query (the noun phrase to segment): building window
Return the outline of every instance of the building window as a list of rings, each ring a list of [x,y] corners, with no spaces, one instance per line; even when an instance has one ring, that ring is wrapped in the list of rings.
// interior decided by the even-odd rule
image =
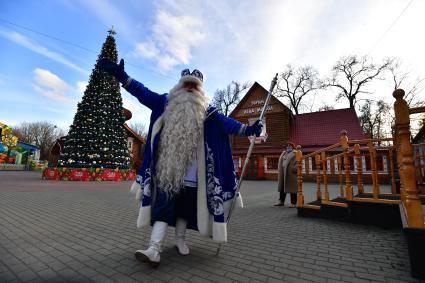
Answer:
[[[238,170],[240,166],[239,167],[239,162],[240,158],[238,157],[234,158],[233,159],[234,171],[237,172],[238,172]]]
[[[128,138],[127,142],[127,146],[130,151],[132,150],[133,144],[133,139],[132,138]]]
[[[269,156],[265,158],[265,171],[268,172],[276,172],[278,171],[278,167],[279,157],[277,156]]]
[[[384,172],[388,172],[388,166],[387,157],[386,155],[382,155],[383,166],[383,170]]]

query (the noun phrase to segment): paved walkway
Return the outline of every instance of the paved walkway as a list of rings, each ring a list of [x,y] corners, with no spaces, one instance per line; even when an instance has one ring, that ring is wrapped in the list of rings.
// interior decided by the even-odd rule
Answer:
[[[137,230],[135,226],[138,205],[128,192],[129,182],[111,183],[42,181],[39,172],[0,172],[0,282],[238,282],[419,282],[411,277],[406,243],[401,230],[385,230],[378,228],[324,220],[298,217],[295,209],[271,206],[277,200],[276,181],[245,181],[242,188],[245,208],[235,212],[228,233],[229,242],[223,247],[219,256],[215,257],[217,245],[208,239],[200,237],[196,232],[190,231],[187,240],[192,254],[185,257],[178,255],[173,246],[173,229],[169,228],[160,266],[155,269],[134,259],[134,250],[146,247],[151,229]],[[304,184],[313,195],[313,184]]]

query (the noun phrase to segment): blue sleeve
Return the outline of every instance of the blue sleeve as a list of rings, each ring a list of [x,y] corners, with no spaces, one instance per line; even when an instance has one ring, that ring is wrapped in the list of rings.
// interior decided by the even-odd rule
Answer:
[[[227,117],[216,111],[216,112],[213,113],[215,119],[218,123],[220,128],[224,134],[242,135],[244,132],[246,126],[233,118]]]
[[[150,90],[141,83],[132,78],[131,77],[131,81],[127,87],[125,87],[126,90],[138,99],[140,103],[141,103],[152,110],[156,108],[160,105],[162,100],[164,96],[154,92]]]

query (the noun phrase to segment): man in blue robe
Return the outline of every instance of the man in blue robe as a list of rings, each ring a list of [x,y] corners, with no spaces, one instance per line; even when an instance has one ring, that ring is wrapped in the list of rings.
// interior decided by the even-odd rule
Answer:
[[[189,250],[185,242],[185,232],[187,228],[199,231],[202,236],[212,237],[215,242],[222,243],[227,242],[227,229],[225,218],[233,198],[240,199],[240,195],[235,196],[237,183],[228,135],[232,134],[242,136],[260,135],[262,128],[261,120],[256,121],[252,126],[247,126],[233,119],[220,114],[217,109],[208,105],[208,97],[203,90],[203,75],[198,69],[191,72],[187,69],[183,70],[179,82],[166,94],[158,94],[150,90],[141,83],[128,76],[124,70],[124,60],[117,64],[105,58],[99,61],[100,67],[121,82],[124,88],[133,95],[144,105],[152,110],[143,161],[136,180],[132,187],[141,203],[137,223],[137,228],[153,225],[149,247],[145,250],[137,250],[135,255],[138,260],[157,266],[160,262],[161,247],[168,225],[175,226],[176,248],[181,255],[189,255]]]

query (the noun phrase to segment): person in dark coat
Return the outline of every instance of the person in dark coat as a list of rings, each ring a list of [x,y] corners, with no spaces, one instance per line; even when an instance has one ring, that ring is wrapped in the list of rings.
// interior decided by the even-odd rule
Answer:
[[[290,201],[291,203],[289,207],[294,208],[297,200],[297,163],[295,157],[295,151],[294,153],[295,146],[292,142],[288,142],[286,150],[281,153],[278,164],[278,182],[279,202],[274,206],[284,206],[286,195],[288,192],[290,195]]]

